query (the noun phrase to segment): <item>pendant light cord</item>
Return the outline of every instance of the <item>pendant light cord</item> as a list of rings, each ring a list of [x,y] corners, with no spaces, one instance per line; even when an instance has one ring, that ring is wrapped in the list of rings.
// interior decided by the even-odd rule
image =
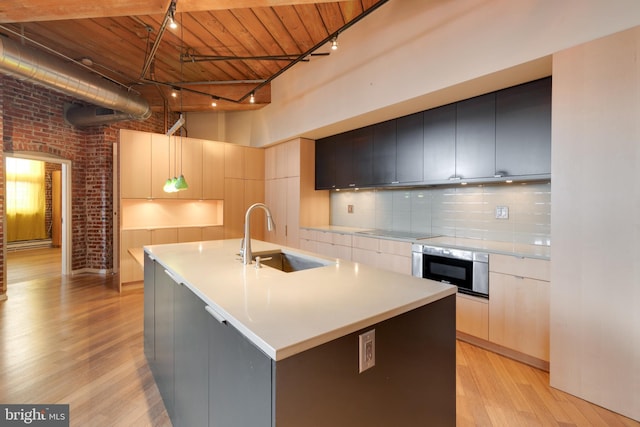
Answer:
[[[184,48],[184,32],[183,11],[180,14],[180,58],[179,56],[180,64],[180,77],[182,83],[184,80],[183,64],[182,55]],[[183,142],[182,133],[184,125],[180,128],[180,174],[183,178]],[[182,90],[180,93],[180,114],[183,115],[183,98],[184,94]]]

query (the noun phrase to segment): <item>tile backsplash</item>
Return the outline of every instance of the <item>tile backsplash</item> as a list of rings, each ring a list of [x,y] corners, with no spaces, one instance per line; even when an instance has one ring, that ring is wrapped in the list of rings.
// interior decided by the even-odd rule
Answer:
[[[331,191],[331,225],[380,229],[442,235],[455,237],[550,246],[551,183],[513,183],[508,184],[426,188]],[[508,211],[508,218],[496,219],[496,208],[501,208],[503,215]],[[352,213],[348,212],[352,205]]]

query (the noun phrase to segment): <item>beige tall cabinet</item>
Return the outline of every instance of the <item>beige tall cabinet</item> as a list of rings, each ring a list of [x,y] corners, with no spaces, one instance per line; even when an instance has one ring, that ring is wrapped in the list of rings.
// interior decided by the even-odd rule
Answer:
[[[224,214],[224,239],[244,237],[244,219],[247,208],[256,202],[264,203],[265,199],[264,188],[264,149],[230,144],[224,144],[224,191],[225,195]],[[251,228],[251,237],[260,240],[264,239],[265,217],[262,212],[257,212],[252,215]]]
[[[273,214],[276,225],[275,231],[266,232],[266,240],[275,243],[292,247],[300,247],[300,239],[299,230],[300,226],[329,225],[329,191],[316,191],[314,183],[315,175],[315,141],[299,138],[269,147],[265,151],[265,199]]]
[[[121,130],[117,150],[117,162],[113,164],[119,183],[115,204],[119,227],[118,254],[119,285],[140,281],[143,277],[141,263],[142,247],[146,245],[220,239],[224,238],[223,223],[223,214],[225,182],[225,147],[227,143],[190,138],[171,137],[161,134],[127,130]],[[180,192],[166,193],[163,189],[166,180],[183,173],[190,188]]]

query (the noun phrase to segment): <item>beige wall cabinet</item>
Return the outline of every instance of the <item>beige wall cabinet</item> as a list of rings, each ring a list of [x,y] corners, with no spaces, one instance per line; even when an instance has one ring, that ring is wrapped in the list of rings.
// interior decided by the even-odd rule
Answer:
[[[276,225],[275,231],[265,233],[266,239],[271,242],[292,247],[300,247],[300,241],[299,226],[304,225],[327,225],[329,220],[329,193],[325,191],[315,191],[315,146],[313,141],[305,139],[296,139],[270,147],[265,150],[265,193],[266,203],[272,211]]]
[[[225,149],[226,143],[189,138],[171,137],[161,134],[121,130],[118,147],[119,155],[117,170],[120,185],[119,198],[115,203],[118,208],[121,231],[118,245],[119,257],[120,284],[142,280],[142,269],[137,260],[131,255],[130,250],[137,252],[145,245],[221,239],[224,235],[222,225],[205,225],[222,223],[224,192]],[[263,162],[260,158],[261,149],[249,149],[243,146],[239,151],[229,150],[232,155],[241,154],[241,171],[250,170],[263,175]],[[243,199],[241,205],[254,199],[264,200],[263,181],[247,184],[243,181],[240,194]],[[162,190],[168,177],[179,176],[182,171],[190,188],[180,192],[166,193]],[[244,156],[244,150],[256,150],[250,155]],[[134,219],[133,224],[122,218]],[[234,188],[228,194],[237,194]],[[150,199],[135,203],[138,199]],[[245,193],[249,200],[244,201]],[[258,163],[255,167],[250,162]]]
[[[203,163],[204,159],[203,152],[203,141],[199,139],[189,138],[177,138],[176,151],[176,157],[178,160],[177,173],[178,177],[181,173],[184,175],[188,185],[187,189],[176,193],[179,199],[203,199],[203,182],[204,178],[203,171]]]
[[[225,144],[221,142],[202,140],[202,195],[203,199],[214,200],[220,200],[224,199],[224,172],[225,168],[224,155],[224,148]]]
[[[179,175],[179,165],[176,169],[175,154],[175,144],[172,138],[162,134],[151,134],[151,192],[150,197],[156,199],[178,199],[177,193],[167,193],[163,190],[165,182],[168,178],[172,178]]]
[[[152,134],[144,132],[132,131],[125,131],[121,130],[119,144],[119,166],[120,198],[143,199],[151,197],[151,173],[152,155],[151,151],[152,141]]]
[[[490,254],[490,261],[489,337],[489,341],[547,362],[549,361],[549,325],[550,261],[544,260],[494,254]]]
[[[167,135],[134,131],[120,130],[120,165],[121,199],[142,199],[151,198],[155,199],[220,200],[224,199],[224,146],[228,144],[191,138],[167,137]],[[162,190],[167,179],[180,176],[182,172],[188,184],[188,189],[173,193],[167,193]]]

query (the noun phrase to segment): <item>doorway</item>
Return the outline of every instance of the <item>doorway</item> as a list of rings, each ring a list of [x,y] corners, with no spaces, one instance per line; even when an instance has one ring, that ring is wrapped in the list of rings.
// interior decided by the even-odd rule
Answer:
[[[30,153],[15,153],[5,153],[5,172],[7,168],[7,163],[10,158],[31,160],[44,163],[59,165],[58,179],[52,174],[52,180],[60,181],[55,191],[59,191],[59,205],[51,215],[59,219],[59,224],[54,233],[53,226],[47,230],[47,237],[53,237],[52,243],[54,247],[52,253],[59,259],[57,272],[63,275],[71,274],[71,197],[71,161],[42,155],[37,155]],[[12,257],[7,256],[8,247],[7,240],[7,234],[5,231],[3,244],[5,265],[4,272],[4,283],[8,285],[7,271]],[[32,259],[34,263],[47,262],[50,269],[51,255],[45,258],[38,256],[30,257],[20,257],[21,261]],[[11,201],[9,192],[7,190],[4,216],[3,220],[5,229],[7,230],[7,207]],[[29,268],[36,274],[37,268]],[[7,179],[5,174],[4,180],[6,189]],[[56,220],[52,218],[51,223]],[[29,243],[23,245],[28,247]]]

